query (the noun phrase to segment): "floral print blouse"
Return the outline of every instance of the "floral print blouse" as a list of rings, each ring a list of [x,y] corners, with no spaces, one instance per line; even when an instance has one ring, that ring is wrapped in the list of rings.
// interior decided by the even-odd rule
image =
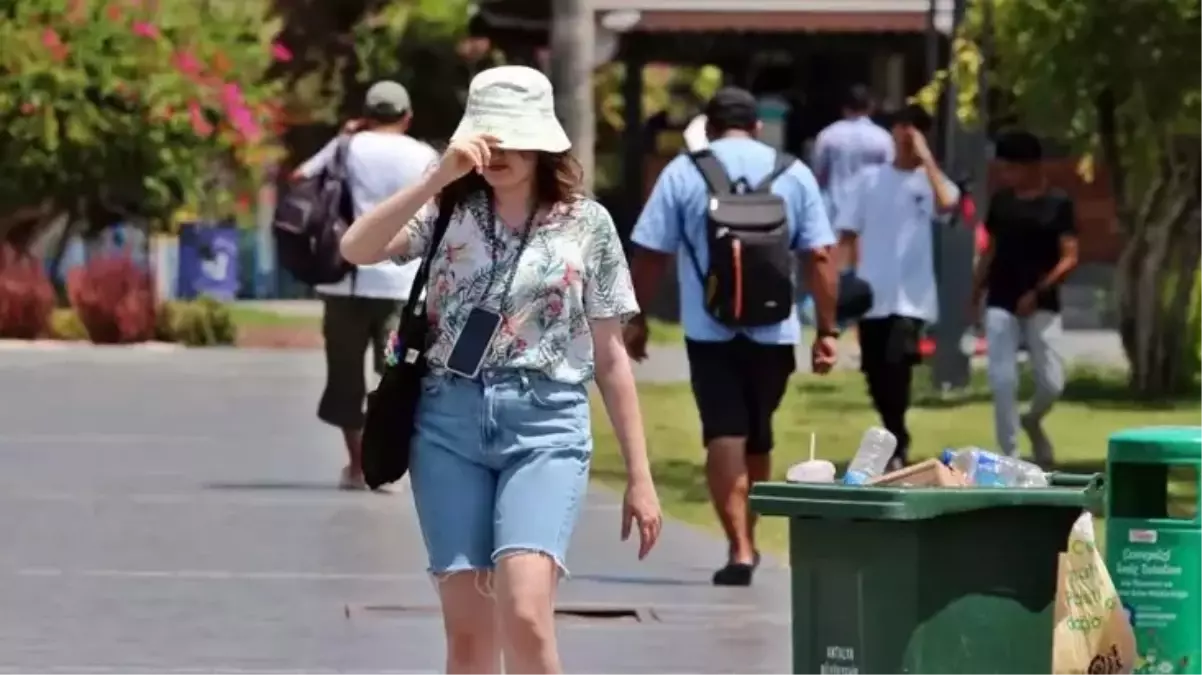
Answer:
[[[522,234],[500,221],[493,223],[486,195],[481,193],[457,207],[432,264],[426,299],[433,340],[426,357],[434,371],[444,367],[453,345],[474,306],[500,312],[503,321],[485,361],[485,367],[538,370],[551,379],[572,384],[591,381],[595,369],[589,320],[612,318],[627,319],[639,311],[621,242],[609,212],[596,201],[585,198],[557,205],[535,222],[522,252]],[[427,254],[437,209],[431,204],[407,224],[410,248],[407,256],[394,258],[400,264]],[[488,298],[482,298],[492,274],[494,236],[499,264]],[[509,293],[505,292],[510,270],[518,264]]]

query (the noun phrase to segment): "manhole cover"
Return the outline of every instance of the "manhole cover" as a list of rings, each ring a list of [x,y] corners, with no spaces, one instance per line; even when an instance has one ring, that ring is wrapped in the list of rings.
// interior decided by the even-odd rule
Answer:
[[[561,620],[567,620],[575,622],[602,622],[609,623],[622,622],[641,623],[655,620],[654,612],[647,609],[641,610],[628,607],[602,606],[560,606],[555,609],[556,617]]]
[[[574,623],[638,623],[659,622],[659,617],[651,607],[642,608],[626,606],[575,604],[558,606],[555,610],[557,619]],[[349,618],[359,613],[402,615],[437,615],[441,609],[436,605],[414,604],[372,604],[368,605],[345,605],[345,616]]]

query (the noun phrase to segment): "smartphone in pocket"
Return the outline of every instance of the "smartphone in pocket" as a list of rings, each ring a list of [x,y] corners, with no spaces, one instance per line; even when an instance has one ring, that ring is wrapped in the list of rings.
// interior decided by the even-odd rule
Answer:
[[[501,317],[499,313],[477,307],[472,309],[465,323],[456,339],[446,363],[446,369],[455,374],[469,378],[477,377],[501,324]]]

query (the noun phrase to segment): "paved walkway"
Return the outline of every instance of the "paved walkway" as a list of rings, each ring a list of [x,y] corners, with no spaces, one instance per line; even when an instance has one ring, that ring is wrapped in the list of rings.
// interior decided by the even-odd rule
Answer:
[[[408,495],[342,494],[330,488],[340,464],[337,435],[312,419],[323,364],[313,352],[208,350],[70,349],[52,351],[0,350],[0,671],[180,672],[300,671],[429,672],[442,669],[441,630]],[[753,589],[714,589],[707,584],[712,565],[724,556],[722,543],[684,525],[669,523],[659,549],[641,565],[633,547],[617,542],[618,517],[612,495],[593,489],[569,561],[576,576],[562,589],[562,608],[627,610],[633,617],[604,619],[564,617],[560,634],[567,669],[578,672],[787,672],[789,665],[787,573],[766,568]]]

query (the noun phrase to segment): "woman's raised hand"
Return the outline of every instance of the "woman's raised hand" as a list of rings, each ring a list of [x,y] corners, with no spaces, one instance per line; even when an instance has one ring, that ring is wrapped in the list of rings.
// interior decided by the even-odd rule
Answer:
[[[499,141],[497,137],[487,134],[476,134],[453,141],[447,148],[440,161],[437,171],[443,183],[448,184],[474,170],[480,172],[489,165],[493,149]]]

